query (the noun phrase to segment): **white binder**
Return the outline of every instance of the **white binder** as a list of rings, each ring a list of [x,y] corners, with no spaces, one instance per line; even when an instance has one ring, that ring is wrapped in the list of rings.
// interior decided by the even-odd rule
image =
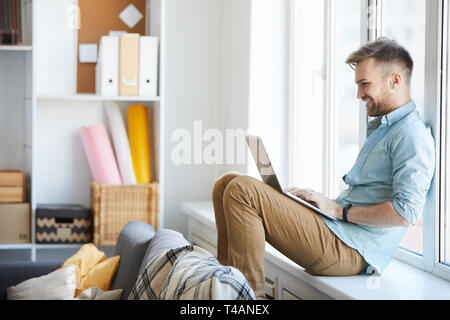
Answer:
[[[110,131],[114,146],[115,153],[122,179],[124,185],[132,185],[137,184],[136,178],[133,167],[131,154],[129,141],[125,124],[119,105],[113,102],[105,102],[105,109],[109,121]]]
[[[119,37],[115,36],[101,36],[100,45],[97,65],[96,66],[96,94],[108,96],[118,96],[119,92]]]
[[[158,38],[150,36],[140,36],[140,47],[139,88],[139,96],[157,96],[158,76]]]

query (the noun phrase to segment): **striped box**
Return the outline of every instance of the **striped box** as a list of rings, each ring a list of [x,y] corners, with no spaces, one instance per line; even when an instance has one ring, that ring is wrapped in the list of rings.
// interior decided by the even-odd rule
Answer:
[[[79,205],[38,205],[36,211],[36,243],[87,243],[92,241],[92,215],[91,210]]]

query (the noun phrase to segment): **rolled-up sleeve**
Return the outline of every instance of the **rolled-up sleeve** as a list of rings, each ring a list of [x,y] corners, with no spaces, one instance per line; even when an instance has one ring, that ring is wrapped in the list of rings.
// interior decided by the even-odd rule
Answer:
[[[431,182],[433,178],[435,165],[435,156],[434,141],[430,129],[422,125],[406,130],[401,130],[396,134],[392,144],[393,194],[392,205],[397,212],[410,223],[414,225],[418,222],[421,216]]]
[[[435,164],[435,151],[434,140],[429,129],[422,125],[408,128],[407,130],[399,130],[392,141],[393,188],[393,199],[392,203],[395,210],[405,219],[414,226],[418,222],[422,214],[428,191],[434,174]]]

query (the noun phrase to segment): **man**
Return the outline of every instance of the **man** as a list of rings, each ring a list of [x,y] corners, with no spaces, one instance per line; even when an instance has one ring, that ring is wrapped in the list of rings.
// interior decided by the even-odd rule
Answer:
[[[417,223],[420,218],[434,172],[435,158],[434,141],[430,132],[421,119],[410,96],[410,86],[413,62],[407,50],[394,41],[382,37],[376,41],[363,46],[349,56],[346,63],[355,68],[355,81],[358,87],[357,97],[365,102],[368,115],[375,118],[368,123],[367,139],[352,169],[342,178],[348,186],[334,201],[319,193],[306,189],[291,188],[291,192],[315,205],[339,220],[334,220],[321,216],[256,179],[236,173],[227,173],[216,181],[213,192],[213,199],[218,237],[218,259],[222,264],[235,266],[243,272],[257,295],[264,294],[264,249],[266,240],[278,250],[313,274],[338,276],[353,275],[365,271],[368,265],[381,275],[393,257],[408,227]]]

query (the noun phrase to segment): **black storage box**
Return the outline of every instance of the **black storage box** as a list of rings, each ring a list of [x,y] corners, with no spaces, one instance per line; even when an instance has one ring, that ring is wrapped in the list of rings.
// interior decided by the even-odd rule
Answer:
[[[79,205],[73,205],[69,204],[65,205],[58,204],[56,205],[44,204],[42,205],[38,205],[36,211],[36,243],[86,243],[91,242],[92,236],[92,213],[90,209]]]

